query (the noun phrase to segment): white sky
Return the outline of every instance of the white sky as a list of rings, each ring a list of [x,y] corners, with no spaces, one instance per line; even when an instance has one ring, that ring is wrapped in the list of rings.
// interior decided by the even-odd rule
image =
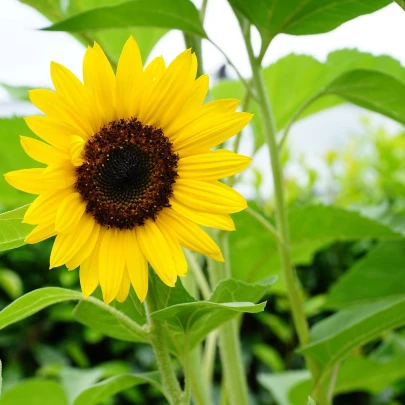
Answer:
[[[0,0],[0,82],[15,85],[26,85],[36,87],[51,86],[49,71],[50,60],[54,60],[67,66],[80,77],[84,47],[68,34],[55,32],[45,32],[37,30],[50,24],[40,13],[16,0]],[[280,35],[273,41],[263,63],[268,64],[292,52],[310,54],[322,61],[330,51],[343,48],[354,48],[375,54],[387,54],[405,63],[405,13],[395,3],[377,12],[346,23],[330,33],[310,36],[296,36]],[[310,157],[314,156],[314,161],[329,148],[341,148],[344,144],[348,134],[360,131],[359,118],[365,113],[362,109],[341,107],[323,113],[298,123],[291,133],[291,143],[293,151],[305,154]],[[249,64],[237,23],[226,0],[210,0],[208,4],[206,23],[206,30],[209,36],[226,51],[230,58],[244,75],[249,75]],[[151,57],[163,55],[168,62],[184,48],[181,32],[173,31],[160,41],[153,51]],[[11,102],[5,92],[0,89],[0,116],[17,115],[32,113],[32,106]],[[214,74],[224,62],[223,56],[207,42],[203,44],[203,54],[206,72],[210,74]],[[266,153],[262,153],[255,159],[259,167],[268,166]],[[392,121],[373,116],[376,125],[381,123],[393,127]],[[259,37],[255,36],[256,45],[259,46]],[[200,4],[202,0],[195,0],[196,5]]]

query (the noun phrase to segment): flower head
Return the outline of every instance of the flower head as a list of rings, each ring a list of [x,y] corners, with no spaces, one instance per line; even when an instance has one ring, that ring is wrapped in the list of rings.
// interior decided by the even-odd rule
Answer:
[[[124,47],[115,74],[103,51],[96,43],[86,51],[83,67],[84,84],[66,68],[56,63],[51,63],[51,73],[55,90],[32,90],[29,98],[46,115],[26,118],[27,125],[43,141],[21,136],[22,146],[28,155],[47,167],[14,171],[5,175],[7,181],[17,189],[38,195],[25,214],[24,222],[37,225],[26,239],[26,243],[35,243],[56,235],[50,259],[50,268],[65,265],[70,270],[80,267],[80,280],[83,293],[86,298],[100,285],[105,303],[126,300],[131,283],[140,301],[145,299],[148,287],[148,262],[166,285],[174,286],[177,278],[186,274],[187,266],[181,246],[222,261],[220,249],[199,225],[233,231],[234,226],[229,214],[243,210],[247,203],[241,195],[217,180],[243,170],[252,159],[226,150],[211,150],[217,145],[225,141],[244,127],[252,119],[249,113],[235,112],[239,101],[233,99],[213,101],[203,105],[208,89],[208,79],[205,74],[196,79],[197,63],[195,55],[188,50],[182,53],[167,67],[161,57],[155,58],[144,70],[137,44],[131,36]]]

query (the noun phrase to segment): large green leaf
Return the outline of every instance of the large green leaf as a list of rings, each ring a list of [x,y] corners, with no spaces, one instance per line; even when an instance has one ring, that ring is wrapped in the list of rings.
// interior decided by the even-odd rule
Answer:
[[[147,340],[146,334],[138,324],[137,324],[124,313],[109,305],[105,305],[102,301],[92,297],[89,298],[80,302],[76,307],[74,311],[74,316],[77,321],[110,337],[121,340],[133,342],[146,342]]]
[[[0,251],[10,250],[24,245],[24,241],[26,237],[34,227],[31,225],[22,223],[23,218],[28,206],[24,206],[11,211],[0,214]]]
[[[405,279],[404,275],[405,267],[405,242],[401,241],[392,241],[390,242],[382,242],[365,257],[355,263],[338,281],[332,288],[328,296],[327,305],[333,308],[343,308],[392,297],[405,295]]]
[[[0,400],[0,405],[68,405],[68,403],[61,385],[55,381],[37,378],[25,380],[15,385],[3,394]]]
[[[44,165],[32,160],[23,150],[20,144],[20,135],[30,135],[34,134],[28,128],[23,119],[19,118],[0,118],[0,194],[0,207],[13,208],[33,201],[34,196],[15,189],[5,181],[3,174],[10,171],[34,167],[40,167]]]
[[[283,129],[297,110],[341,75],[353,69],[371,69],[381,71],[393,76],[397,79],[405,82],[405,68],[396,60],[388,56],[377,56],[352,49],[344,49],[330,53],[324,63],[320,62],[311,56],[291,54],[280,59],[263,70],[266,87],[272,103],[273,112],[278,130]],[[211,93],[215,99],[224,98],[232,98],[243,99],[245,90],[242,83],[238,81],[223,81],[213,87]],[[334,94],[323,95],[323,96],[308,106],[297,118],[302,118],[348,101]],[[255,135],[255,150],[263,144],[264,140],[259,117],[257,113],[257,104],[251,100],[249,111],[256,114],[252,122]]]
[[[331,31],[343,23],[359,16],[373,12],[391,3],[391,0],[370,0],[365,2],[360,0],[347,0],[343,2],[338,0],[290,0],[286,1],[272,0],[253,1],[247,0],[229,0],[230,4],[238,11],[244,15],[249,21],[257,27],[265,43],[266,43],[280,33],[299,35],[317,34]]]
[[[129,28],[112,29],[93,31],[77,34],[76,38],[86,45],[91,44],[94,40],[98,42],[108,55],[111,60],[116,63],[126,40],[132,35],[137,40],[143,60],[145,61],[154,46],[157,42],[167,31],[167,29],[161,28],[133,27]],[[69,2],[63,3],[58,0],[19,0],[35,8],[53,22],[57,22],[65,19],[85,11],[101,6],[106,6],[115,5],[122,2],[119,0],[70,0]]]
[[[54,287],[47,287],[35,290],[24,295],[13,302],[0,312],[0,329],[26,318],[43,309],[51,305],[61,302],[71,300],[79,300],[83,298],[82,294],[76,291]]]
[[[157,372],[150,372],[152,373],[136,374],[123,374],[109,378],[94,385],[83,391],[77,398],[74,403],[74,405],[97,405],[106,399],[118,393],[134,386],[146,383],[149,383],[162,392],[162,388],[160,382],[160,374]]]
[[[362,216],[359,212],[345,210],[337,207],[318,205],[310,205],[291,208],[288,213],[288,218],[291,240],[292,257],[295,264],[309,264],[316,251],[327,246],[336,241],[356,240],[365,238],[388,239],[403,239],[402,234],[394,231],[389,227],[369,218]],[[250,282],[264,279],[271,274],[277,274],[280,267],[276,244],[265,228],[259,223],[253,220],[245,211],[234,216],[237,230],[230,235],[231,250],[230,248],[233,277]],[[279,290],[283,290],[283,283],[281,279],[274,286]],[[248,251],[249,255],[244,254]]]
[[[382,72],[362,69],[358,69],[347,72],[330,83],[323,91],[324,94],[333,94],[339,96],[352,103],[384,115],[404,124],[405,122],[405,106],[401,101],[405,96],[405,82]]]
[[[353,350],[381,336],[381,334],[392,329],[405,325],[405,297],[394,298],[383,301],[343,310],[316,324],[311,330],[311,343],[303,347],[299,351],[303,354],[312,357],[319,363],[322,369],[322,376],[326,376],[336,364],[348,357]]]
[[[177,29],[205,37],[206,35],[201,23],[197,9],[191,1],[187,0],[131,0],[116,5],[102,6],[86,11],[60,22],[56,23],[46,29],[53,31],[84,32],[82,31],[117,28],[137,27],[155,27],[171,29]]]

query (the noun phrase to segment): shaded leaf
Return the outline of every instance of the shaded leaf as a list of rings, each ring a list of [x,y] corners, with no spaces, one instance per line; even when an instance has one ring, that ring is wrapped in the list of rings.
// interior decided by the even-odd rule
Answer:
[[[37,378],[28,379],[18,383],[6,391],[2,396],[0,400],[0,405],[68,405],[62,386],[55,381]]]
[[[22,223],[23,218],[28,206],[24,206],[11,211],[0,214],[0,251],[10,250],[21,246],[25,244],[24,241],[28,234],[30,233],[34,226],[32,225]]]
[[[170,0],[132,0],[114,5],[97,7],[73,16],[63,21],[54,24],[46,29],[52,31],[64,31],[73,32],[102,29],[134,27],[138,26],[155,27],[173,29],[177,29],[205,37],[206,35],[200,21],[198,11],[192,2],[188,0],[177,0],[174,2]]]
[[[85,390],[79,395],[73,405],[96,405],[118,393],[134,386],[146,383],[150,383],[156,388],[162,391],[160,380],[160,374],[157,372],[149,372],[151,373],[137,374],[123,374],[109,378],[94,385]]]
[[[0,286],[8,295],[13,300],[17,298],[22,295],[23,291],[23,283],[20,276],[15,272],[11,270],[5,269],[0,268]]]
[[[83,298],[82,294],[76,291],[54,287],[47,287],[35,290],[24,295],[13,302],[0,312],[0,329],[26,318],[43,309],[49,306],[63,301],[74,300],[79,300]]]
[[[76,307],[73,314],[75,319],[79,322],[102,333],[107,336],[124,341],[137,342],[147,342],[146,333],[142,332],[141,327],[138,325],[125,314],[111,306],[105,304],[101,301],[90,296],[89,298],[80,302]]]
[[[359,305],[396,296],[403,296],[405,292],[405,279],[404,275],[405,261],[405,242],[401,241],[393,241],[389,242],[382,242],[374,249],[369,252],[367,256],[357,261],[337,282],[332,288],[328,297],[327,304],[329,307],[339,309],[351,306]]]

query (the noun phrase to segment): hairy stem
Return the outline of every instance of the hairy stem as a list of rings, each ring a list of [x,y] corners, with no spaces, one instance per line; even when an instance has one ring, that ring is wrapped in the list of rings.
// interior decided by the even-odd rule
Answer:
[[[225,385],[230,405],[248,405],[248,391],[245,371],[243,366],[238,329],[238,325],[236,319],[226,323],[218,329],[219,333],[219,344],[221,360],[224,372]],[[223,232],[219,232],[217,240],[225,258],[225,263],[216,262],[211,259],[209,261],[209,268],[212,287],[215,287],[220,281],[230,277],[229,258],[229,248],[227,235]]]

